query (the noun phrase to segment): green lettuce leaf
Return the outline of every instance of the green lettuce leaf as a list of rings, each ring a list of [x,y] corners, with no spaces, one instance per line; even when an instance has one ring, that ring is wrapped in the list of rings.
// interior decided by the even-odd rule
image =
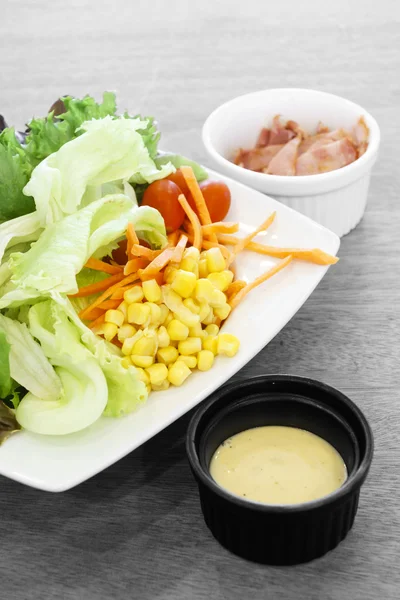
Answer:
[[[41,346],[36,342],[25,324],[19,322],[6,317],[0,314],[0,330],[5,337],[9,346],[9,367],[11,378],[28,390],[45,400],[49,400],[60,395],[61,391],[61,386],[60,381],[45,355]]]
[[[41,223],[47,225],[75,212],[79,209],[88,186],[98,186],[120,180],[140,179],[149,183],[156,179],[163,178],[175,170],[171,164],[163,165],[159,171],[150,157],[142,138],[137,130],[145,125],[138,119],[114,119],[106,117],[99,120],[86,121],[83,125],[84,134],[66,144],[39,164],[32,173],[31,179],[24,189],[25,194],[33,196]]]
[[[34,200],[29,194],[25,195],[22,191],[29,179],[33,167],[28,158],[26,152],[16,139],[14,129],[12,128],[6,128],[0,135],[0,222],[22,216],[34,211],[35,207]]]
[[[29,314],[30,329],[34,337],[39,340],[42,350],[49,359],[62,385],[61,393],[55,394],[50,398],[45,399],[40,395],[30,392],[22,399],[16,411],[16,417],[19,424],[27,430],[46,435],[63,435],[75,432],[88,427],[100,417],[107,403],[108,393],[107,382],[97,361],[86,347],[81,343],[78,329],[68,318],[61,306],[49,300],[37,304],[30,309]]]
[[[17,217],[0,224],[0,265],[6,250],[7,249],[23,242],[29,242],[37,240],[42,230],[40,226],[40,222],[37,213],[33,211],[33,213]]]
[[[181,155],[169,153],[161,153],[153,160],[158,168],[162,168],[162,166],[170,163],[177,169],[183,166],[191,166],[195,175],[196,179],[200,182],[208,178],[208,173],[202,166],[195,162]]]
[[[10,373],[9,354],[10,356],[10,345],[7,341],[6,334],[2,331],[0,331],[0,399],[4,399],[11,393],[12,387],[12,381]]]
[[[17,431],[21,429],[21,427],[16,420],[15,414],[14,410],[10,409],[6,404],[0,401],[0,446],[11,435]]]

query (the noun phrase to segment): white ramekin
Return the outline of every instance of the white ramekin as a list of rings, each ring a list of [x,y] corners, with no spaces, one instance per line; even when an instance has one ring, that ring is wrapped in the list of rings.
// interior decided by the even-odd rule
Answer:
[[[273,197],[330,229],[340,236],[347,234],[360,222],[365,210],[371,171],[377,157],[380,140],[379,126],[373,117],[360,106],[344,98],[320,91],[305,89],[288,88],[264,90],[238,97],[220,106],[208,118],[203,127],[202,136],[205,147],[216,169],[233,178]],[[269,126],[275,114],[280,114],[282,118],[296,120],[305,130],[314,131],[319,121],[333,129],[340,128],[351,129],[363,114],[370,131],[368,150],[358,160],[340,169],[322,174],[306,176],[279,176],[254,172],[238,166],[230,161],[237,149],[254,147],[258,135],[262,127]]]

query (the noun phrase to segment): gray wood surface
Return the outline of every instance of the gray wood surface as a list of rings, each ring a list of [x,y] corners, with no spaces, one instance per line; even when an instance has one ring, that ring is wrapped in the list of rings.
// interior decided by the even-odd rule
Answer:
[[[135,452],[83,485],[59,496],[39,492],[0,477],[0,598],[15,600],[197,599],[352,600],[396,599],[400,597],[400,475],[399,266],[400,238],[399,177],[400,12],[397,0],[338,0],[334,2],[281,0],[273,2],[219,0],[215,2],[140,2],[72,0],[66,2],[2,0],[0,7],[0,110],[12,124],[21,125],[32,115],[41,115],[60,94],[97,94],[108,88],[117,90],[121,108],[156,115],[163,133],[162,147],[178,151],[208,163],[200,139],[201,124],[212,109],[233,96],[265,87],[296,86],[316,88],[343,95],[361,104],[377,118],[382,130],[382,149],[373,176],[367,213],[361,225],[341,242],[340,260],[289,325],[236,377],[265,373],[292,373],[319,378],[341,389],[360,405],[371,422],[376,438],[375,458],[352,533],[335,552],[311,564],[286,569],[256,566],[230,555],[214,541],[202,521],[196,488],[185,459],[184,438],[189,416],[184,417]]]

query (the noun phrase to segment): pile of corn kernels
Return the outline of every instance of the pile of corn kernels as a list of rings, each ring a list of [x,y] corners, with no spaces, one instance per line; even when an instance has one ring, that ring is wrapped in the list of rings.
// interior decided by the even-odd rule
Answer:
[[[228,316],[231,310],[225,293],[233,280],[233,272],[227,268],[225,260],[219,248],[212,248],[201,253],[194,246],[185,250],[180,264],[170,264],[164,270],[162,286],[154,279],[135,284],[124,293],[124,298],[118,308],[106,311],[105,322],[95,331],[109,341],[117,339],[121,346],[124,367],[136,366],[139,378],[146,384],[147,390],[165,391],[170,385],[181,386],[194,370],[206,371],[211,368],[217,355],[232,357],[237,353],[240,344],[238,338],[227,333],[220,333],[220,325]]]

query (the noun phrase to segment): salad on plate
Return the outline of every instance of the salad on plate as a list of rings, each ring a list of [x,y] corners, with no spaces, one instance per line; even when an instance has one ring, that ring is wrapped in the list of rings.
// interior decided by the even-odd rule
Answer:
[[[220,329],[232,311],[246,294],[297,259],[328,265],[338,260],[318,249],[276,248],[259,244],[252,239],[271,225],[276,216],[273,212],[257,229],[243,237],[235,237],[240,225],[224,221],[230,207],[230,192],[226,183],[208,181],[205,169],[182,156],[158,152],[159,134],[152,118],[117,114],[114,94],[105,92],[101,104],[89,96],[82,99],[63,97],[45,117],[31,120],[25,133],[5,126],[0,134],[0,443],[21,428],[40,434],[63,435],[85,429],[102,416],[119,417],[134,411],[146,401],[150,391],[166,390],[170,385],[182,385],[194,369],[209,371],[217,355],[234,356],[239,349],[239,339]],[[244,249],[276,257],[280,262],[253,282],[235,280],[234,259]]]

